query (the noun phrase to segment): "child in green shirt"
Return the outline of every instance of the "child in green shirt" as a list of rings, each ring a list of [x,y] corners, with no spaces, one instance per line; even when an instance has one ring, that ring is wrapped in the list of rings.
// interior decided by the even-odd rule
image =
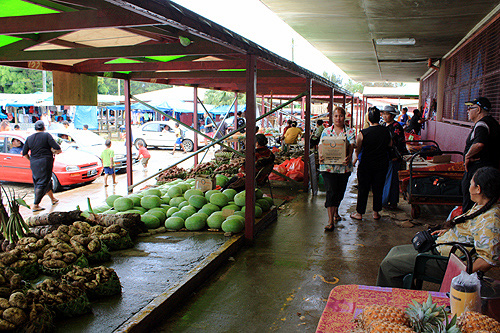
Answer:
[[[101,157],[104,169],[104,186],[107,187],[107,181],[108,175],[112,175],[113,183],[113,185],[117,184],[115,177],[114,162],[114,152],[111,148],[111,140],[107,139],[105,143],[105,144],[107,148],[101,153]]]

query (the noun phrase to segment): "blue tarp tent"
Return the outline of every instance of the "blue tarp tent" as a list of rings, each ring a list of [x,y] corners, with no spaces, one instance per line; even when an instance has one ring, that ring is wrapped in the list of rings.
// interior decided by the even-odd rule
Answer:
[[[234,106],[230,105],[224,105],[216,107],[215,107],[208,111],[211,113],[218,115],[225,115],[229,110],[230,114],[233,114],[234,112]],[[246,111],[246,105],[238,105],[238,106],[237,110],[242,112]]]
[[[74,118],[74,127],[77,129],[83,129],[83,125],[87,124],[90,130],[98,130],[98,122],[97,115],[98,113],[97,106],[76,106],[76,110]]]

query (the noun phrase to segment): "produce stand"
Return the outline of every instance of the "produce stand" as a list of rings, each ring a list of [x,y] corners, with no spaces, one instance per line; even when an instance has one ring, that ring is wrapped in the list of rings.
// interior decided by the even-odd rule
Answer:
[[[342,285],[336,287],[331,291],[326,305],[317,327],[316,333],[343,333],[352,332],[356,325],[353,320],[361,313],[366,306],[379,304],[382,305],[388,305],[403,309],[407,307],[412,301],[423,302],[431,295],[436,304],[449,306],[449,298],[444,293],[416,290],[410,290],[394,288],[386,288],[370,286],[356,285]]]

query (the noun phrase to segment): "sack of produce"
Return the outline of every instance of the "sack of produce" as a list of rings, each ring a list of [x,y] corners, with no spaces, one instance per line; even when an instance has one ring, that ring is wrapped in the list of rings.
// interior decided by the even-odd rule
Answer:
[[[100,263],[108,261],[111,259],[111,255],[107,246],[103,241],[99,240],[100,245],[98,250],[94,253],[90,253],[86,256],[89,263],[92,264]]]
[[[34,291],[28,291],[28,295],[33,294],[35,299],[36,299],[41,303],[47,305],[49,309],[55,312],[56,316],[72,317],[91,312],[90,302],[83,289],[72,285],[65,281],[61,280],[56,280],[46,279],[38,285]]]
[[[71,270],[74,266],[84,267],[88,267],[89,265],[87,258],[83,254],[78,257],[71,263],[67,263],[62,260],[54,259],[43,260],[42,262],[41,269],[44,274],[50,276],[58,277],[66,273]]]
[[[39,274],[38,263],[38,257],[33,253],[27,253],[17,248],[10,251],[6,252],[0,254],[0,265],[11,268],[14,272],[20,274],[23,278],[27,280],[36,278]]]
[[[114,270],[110,268],[102,266],[91,268],[82,268],[76,267],[62,277],[62,280],[74,285],[78,286],[85,290],[89,299],[96,299],[121,293],[121,285],[118,276]]]

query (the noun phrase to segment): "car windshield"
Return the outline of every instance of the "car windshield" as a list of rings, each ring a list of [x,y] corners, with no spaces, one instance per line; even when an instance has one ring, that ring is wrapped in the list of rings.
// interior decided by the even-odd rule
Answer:
[[[89,146],[93,146],[102,145],[105,143],[105,139],[94,133],[90,131],[73,131],[69,133],[69,134],[77,144],[82,145]]]

